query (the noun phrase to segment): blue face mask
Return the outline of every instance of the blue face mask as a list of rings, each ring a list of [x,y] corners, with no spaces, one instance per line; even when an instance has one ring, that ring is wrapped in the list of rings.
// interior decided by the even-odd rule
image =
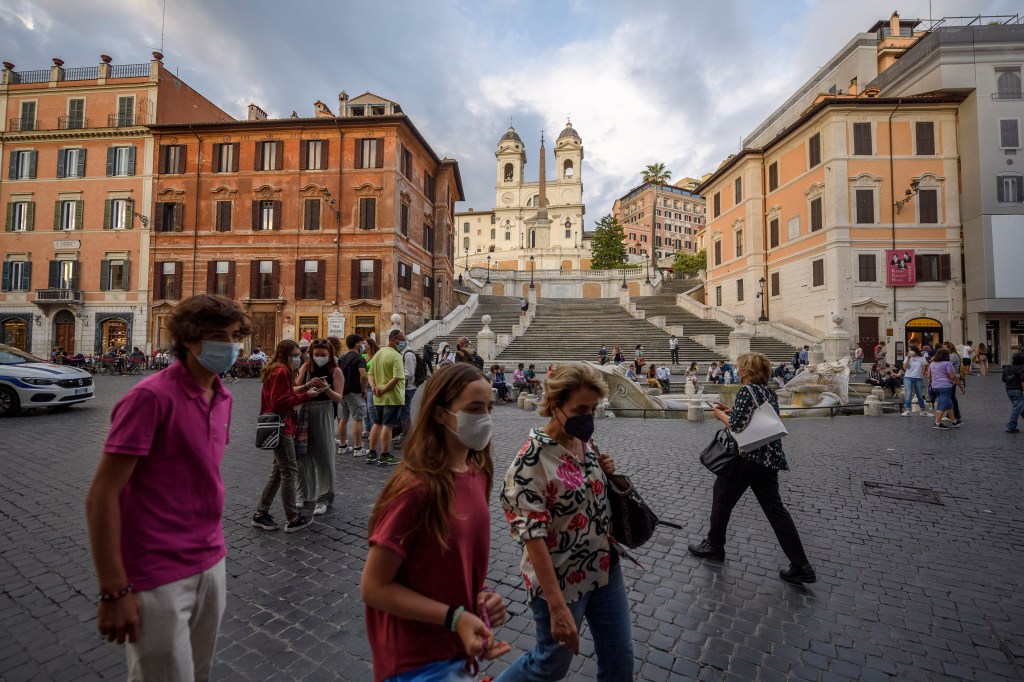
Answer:
[[[408,345],[407,341],[403,340],[398,342],[397,347],[398,352],[404,352]]]
[[[231,369],[236,362],[240,349],[240,344],[232,342],[222,342],[203,340],[201,353],[196,357],[200,364],[209,371],[216,374],[221,374]]]

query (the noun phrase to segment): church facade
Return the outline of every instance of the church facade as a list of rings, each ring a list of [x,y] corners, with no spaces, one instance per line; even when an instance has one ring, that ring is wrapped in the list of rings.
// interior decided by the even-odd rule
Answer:
[[[536,270],[590,269],[589,233],[584,232],[584,215],[582,165],[584,154],[582,139],[568,121],[556,140],[554,148],[555,171],[553,180],[547,177],[545,141],[542,134],[539,156],[538,180],[526,181],[527,152],[522,139],[511,125],[500,140],[495,155],[495,206],[489,211],[469,210],[455,214],[457,271],[488,266],[492,269],[528,271],[531,255]]]

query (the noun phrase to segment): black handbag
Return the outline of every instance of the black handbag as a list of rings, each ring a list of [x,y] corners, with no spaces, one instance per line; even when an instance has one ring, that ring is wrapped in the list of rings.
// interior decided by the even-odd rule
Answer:
[[[682,529],[680,525],[660,520],[644,501],[637,491],[635,486],[627,476],[615,474],[608,477],[608,498],[611,511],[612,523],[611,534],[615,541],[629,548],[636,548],[646,543],[652,536],[658,524],[678,529]]]
[[[711,442],[703,451],[700,456],[701,463],[716,476],[725,474],[739,455],[739,449],[729,430],[724,428],[717,431]]]
[[[279,415],[275,413],[266,413],[258,416],[256,431],[256,448],[264,450],[274,450],[279,446],[284,424],[284,419]]]

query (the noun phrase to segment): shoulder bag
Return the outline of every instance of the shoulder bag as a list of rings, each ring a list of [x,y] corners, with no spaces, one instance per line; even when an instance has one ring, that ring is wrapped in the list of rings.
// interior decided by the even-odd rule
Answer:
[[[700,456],[700,463],[717,476],[726,473],[738,456],[738,446],[730,432],[726,427],[717,431],[711,442],[703,451]]]
[[[617,474],[607,476],[608,501],[611,513],[611,536],[614,541],[631,549],[639,547],[649,541],[658,525],[681,529],[679,525],[661,520],[643,500],[628,476]],[[600,454],[596,447],[591,443],[595,453]]]
[[[758,401],[756,392],[748,384],[747,388],[750,393],[756,407],[747,426],[741,431],[731,431],[739,450],[748,453],[786,436],[788,432],[777,412],[768,400]]]
[[[284,423],[284,419],[279,415],[275,413],[266,413],[258,416],[256,430],[256,445],[257,449],[266,450],[273,450],[278,447],[283,429]]]

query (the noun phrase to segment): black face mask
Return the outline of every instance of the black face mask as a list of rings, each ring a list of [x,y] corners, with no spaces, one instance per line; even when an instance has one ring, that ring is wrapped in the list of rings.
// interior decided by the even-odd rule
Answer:
[[[570,417],[566,416],[563,410],[562,414],[566,417],[563,427],[567,434],[582,441],[585,444],[589,442],[595,430],[594,414],[580,415]]]

